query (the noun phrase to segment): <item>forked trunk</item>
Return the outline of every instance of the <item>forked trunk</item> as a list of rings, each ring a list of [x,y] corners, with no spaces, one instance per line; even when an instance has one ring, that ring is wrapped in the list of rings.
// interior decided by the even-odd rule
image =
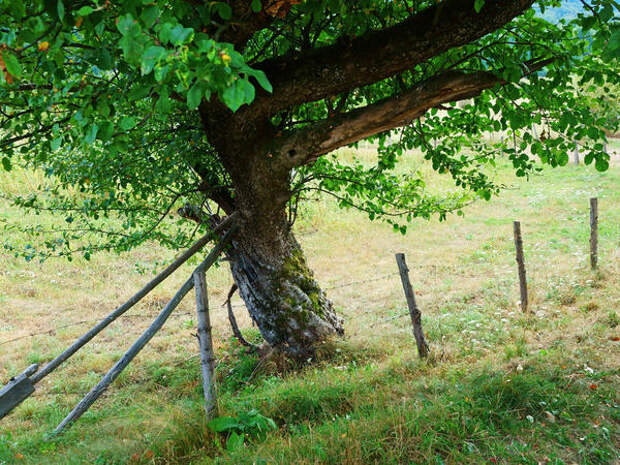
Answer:
[[[291,232],[275,227],[267,231],[249,230],[245,228],[232,245],[232,249],[229,253],[232,274],[248,310],[265,340],[272,346],[280,349],[295,359],[305,361],[312,357],[318,343],[335,334],[344,335],[342,319],[337,316],[330,301],[319,286],[307,264],[303,252]],[[270,237],[264,237],[267,232]]]

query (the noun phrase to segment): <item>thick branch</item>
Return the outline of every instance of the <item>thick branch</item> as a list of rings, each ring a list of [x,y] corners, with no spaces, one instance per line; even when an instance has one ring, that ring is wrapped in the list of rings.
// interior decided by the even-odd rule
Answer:
[[[473,73],[467,73],[460,71],[450,71],[439,75],[416,86],[397,96],[384,99],[364,107],[330,118],[318,122],[310,126],[298,130],[285,133],[275,141],[279,161],[288,168],[309,163],[321,155],[328,153],[342,146],[350,144],[387,130],[402,126],[421,116],[427,111],[442,104],[478,96],[485,90],[504,83],[495,73],[484,71]],[[553,59],[525,62],[526,75],[538,70],[550,63]]]
[[[487,0],[480,12],[476,13],[473,0],[446,0],[426,9],[397,25],[380,31],[368,33],[351,41],[342,41],[330,46],[295,55],[275,58],[255,65],[267,73],[274,90],[272,96],[262,91],[252,105],[238,113],[239,118],[252,118],[269,116],[291,106],[332,96],[376,82],[404,71],[452,48],[470,43],[503,26],[530,7],[534,0]]]

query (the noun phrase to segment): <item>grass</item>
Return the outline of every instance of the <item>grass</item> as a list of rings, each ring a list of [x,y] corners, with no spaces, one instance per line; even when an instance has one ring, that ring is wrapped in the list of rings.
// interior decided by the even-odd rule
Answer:
[[[338,210],[332,201],[322,198],[306,206],[295,230],[319,279],[346,320],[347,338],[327,344],[316,363],[304,368],[282,368],[245,354],[232,338],[222,304],[232,280],[224,265],[207,273],[219,362],[217,369],[221,415],[237,417],[254,409],[275,421],[277,429],[261,435],[247,434],[243,446],[226,449],[228,433],[214,434],[206,426],[202,408],[192,296],[188,296],[166,326],[77,425],[60,438],[49,440],[45,437],[115,361],[171,297],[192,268],[188,265],[41,383],[34,395],[0,423],[0,464],[359,464],[461,464],[620,464],[620,167],[616,164],[606,173],[596,173],[592,167],[572,166],[544,171],[527,183],[513,178],[506,163],[500,163],[494,176],[512,186],[498,198],[469,206],[465,218],[450,217],[445,223],[416,221],[405,236],[395,235],[388,226],[370,222],[358,212]],[[0,380],[4,381],[31,363],[47,361],[78,336],[94,321],[133,294],[149,277],[136,271],[136,264],[149,270],[173,253],[147,245],[124,255],[101,254],[88,261],[31,263],[0,254]],[[393,253],[405,252],[432,352],[429,361],[418,361]],[[521,220],[533,314],[520,313],[511,221]],[[600,216],[599,271],[588,270],[588,198],[598,195]],[[450,181],[435,174],[414,154],[407,154],[402,170],[420,169],[435,190],[450,189]],[[0,189],[16,192],[37,184],[36,177],[0,174]],[[10,207],[0,204],[0,222],[33,221]],[[258,337],[242,307],[235,310],[247,337]],[[372,149],[361,148],[357,156],[368,162],[374,155]],[[26,336],[71,324],[49,334]],[[10,241],[24,240],[9,230]],[[52,223],[45,215],[35,220]]]

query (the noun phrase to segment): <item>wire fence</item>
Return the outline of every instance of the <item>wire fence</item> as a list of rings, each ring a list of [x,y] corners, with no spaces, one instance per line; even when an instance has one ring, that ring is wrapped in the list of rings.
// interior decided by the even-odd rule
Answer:
[[[0,342],[0,346],[16,342],[25,339],[29,339],[40,336],[46,336],[54,335],[61,330],[78,326],[100,322],[101,318],[83,320],[63,325],[47,330],[27,334],[19,336],[6,340]],[[388,279],[398,275],[398,271],[381,276],[362,280],[358,280],[324,287],[323,290],[331,290],[367,284],[372,282],[376,282]],[[146,319],[155,318],[157,315],[149,314],[127,314],[119,316],[122,319]],[[170,314],[170,317],[194,316],[196,312],[182,312]],[[232,308],[244,308],[246,304],[241,303],[231,305]],[[389,321],[409,314],[405,313],[403,315],[391,316],[385,320]],[[382,322],[376,322],[369,326],[373,327]]]

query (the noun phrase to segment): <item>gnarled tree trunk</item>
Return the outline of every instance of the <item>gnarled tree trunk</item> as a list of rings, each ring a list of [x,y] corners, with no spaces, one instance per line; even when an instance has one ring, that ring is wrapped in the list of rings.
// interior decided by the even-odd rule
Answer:
[[[337,316],[331,303],[314,278],[299,244],[290,229],[286,213],[286,205],[290,195],[290,172],[288,168],[283,168],[263,153],[248,155],[243,165],[237,161],[228,167],[233,182],[235,194],[235,209],[239,214],[239,227],[228,253],[232,275],[249,312],[265,340],[272,346],[299,360],[306,360],[313,355],[316,345],[330,336],[344,333],[342,319]]]
[[[333,334],[344,334],[343,321],[335,312],[331,302],[319,286],[307,264],[300,246],[290,231],[283,215],[280,224],[272,224],[268,230],[262,229],[259,234],[247,221],[233,242],[229,255],[232,274],[251,317],[256,323],[264,339],[272,346],[280,349],[297,360],[306,360],[312,357],[317,344]]]

